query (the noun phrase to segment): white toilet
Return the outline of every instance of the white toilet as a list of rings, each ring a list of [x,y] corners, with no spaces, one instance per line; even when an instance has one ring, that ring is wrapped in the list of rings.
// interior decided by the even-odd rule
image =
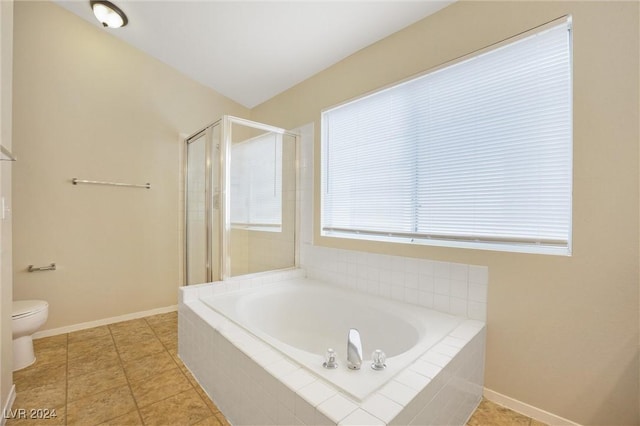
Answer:
[[[13,371],[19,370],[28,366],[34,363],[36,359],[33,348],[32,335],[46,322],[48,315],[48,302],[40,300],[23,300],[21,301],[13,301],[12,316],[13,356]]]

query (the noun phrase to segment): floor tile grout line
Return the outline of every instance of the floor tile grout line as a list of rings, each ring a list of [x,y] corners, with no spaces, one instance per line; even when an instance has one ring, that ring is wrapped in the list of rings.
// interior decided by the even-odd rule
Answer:
[[[213,417],[217,418],[216,413],[214,413],[206,402],[202,397],[195,387],[191,380],[187,376],[181,367],[173,356],[172,356],[167,347],[158,336],[156,331],[145,317],[146,324],[147,323],[156,337],[160,342],[165,350],[171,358],[174,364],[175,364],[179,371],[187,381],[192,389],[189,390],[194,390],[200,399],[202,403],[204,403],[207,408]],[[176,332],[177,330],[177,320],[176,322]],[[171,397],[171,396],[164,398],[167,399]]]
[[[143,417],[134,394],[133,389],[125,368],[124,363],[114,337],[111,327],[108,327],[110,335],[114,345],[114,347],[118,356],[118,360],[122,369],[128,387],[138,415],[141,422],[144,426],[146,424]],[[105,421],[113,420],[113,419],[109,419]],[[117,415],[114,419],[118,417]]]
[[[118,357],[119,363],[126,380],[127,377],[118,352],[116,343],[110,329],[107,324],[107,329],[109,332],[109,337]],[[66,402],[65,411],[68,412],[68,406],[69,402],[76,402],[74,401],[69,401],[68,391],[69,383],[69,364],[67,364],[67,379]],[[91,337],[85,338],[80,340],[81,342],[90,340],[99,339],[103,337],[99,336],[97,337]],[[74,376],[79,378],[85,376],[92,374],[91,372]],[[116,388],[116,386],[110,388],[101,390],[101,392],[105,392]],[[90,397],[95,394],[87,395],[75,400],[78,401],[84,398]],[[69,363],[69,359],[68,348],[67,350],[67,359]],[[68,422],[68,417],[65,418],[65,424],[69,423]],[[69,344],[69,336],[67,339],[67,349]],[[112,419],[108,419],[104,421],[114,420]],[[133,399],[133,392],[132,397]],[[134,401],[135,404],[135,398]]]
[[[117,352],[119,361],[122,368],[130,391],[139,416],[143,424],[146,424],[142,415],[142,413],[134,394],[130,379],[127,373],[124,365],[124,361],[121,356],[118,346],[115,341],[115,337],[110,326],[109,330]],[[168,348],[164,344],[159,338],[153,326],[149,323],[146,318],[142,318],[163,347],[163,351],[167,353],[170,357],[180,372],[185,378],[190,385],[191,389],[195,390],[192,383],[189,380],[184,374],[179,366],[168,351]],[[174,396],[178,394],[175,394],[154,402],[153,404],[163,401]],[[211,413],[211,411],[208,406],[207,407]],[[149,354],[144,356],[150,356]],[[183,392],[177,393],[179,394]]]

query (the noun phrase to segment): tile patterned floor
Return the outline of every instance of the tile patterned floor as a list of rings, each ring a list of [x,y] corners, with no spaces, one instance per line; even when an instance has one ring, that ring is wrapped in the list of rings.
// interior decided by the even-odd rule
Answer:
[[[172,425],[227,426],[228,422],[186,369],[177,356],[177,312],[172,312],[36,340],[34,344],[37,360],[34,365],[14,373],[17,395],[12,410],[14,417],[7,420],[6,426],[35,425]],[[543,426],[539,422],[484,400],[469,421],[468,426],[496,425]],[[55,411],[55,417],[43,418]]]
[[[484,426],[488,425],[505,426],[547,426],[546,424],[530,418],[494,403],[485,399],[484,398],[468,422],[466,426]]]
[[[37,360],[34,365],[14,373],[17,395],[13,407],[14,418],[7,421],[6,426],[30,425],[228,425],[227,421],[198,385],[177,356],[177,312],[163,314],[36,340],[34,344]],[[57,417],[48,419],[42,418],[54,411]]]

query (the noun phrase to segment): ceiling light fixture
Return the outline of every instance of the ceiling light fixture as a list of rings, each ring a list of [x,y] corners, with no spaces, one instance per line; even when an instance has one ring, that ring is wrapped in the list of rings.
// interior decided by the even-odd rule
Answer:
[[[90,3],[94,14],[98,20],[104,27],[117,28],[127,25],[128,21],[127,17],[122,10],[109,1],[101,0],[91,0]]]

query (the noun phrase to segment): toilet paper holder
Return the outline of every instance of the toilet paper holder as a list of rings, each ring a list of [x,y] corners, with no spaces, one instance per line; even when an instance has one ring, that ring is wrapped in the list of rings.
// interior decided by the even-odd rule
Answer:
[[[46,271],[52,270],[56,270],[56,265],[55,263],[51,263],[51,264],[46,266],[40,267],[35,267],[32,265],[28,265],[27,271],[29,272]]]

